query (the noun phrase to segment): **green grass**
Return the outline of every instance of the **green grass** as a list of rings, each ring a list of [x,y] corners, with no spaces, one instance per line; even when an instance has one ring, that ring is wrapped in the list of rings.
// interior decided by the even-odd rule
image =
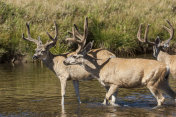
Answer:
[[[19,53],[32,54],[34,51],[35,45],[25,42],[21,39],[21,34],[26,33],[25,22],[30,22],[31,26],[30,24],[33,39],[40,36],[45,43],[48,39],[46,32],[47,30],[54,35],[53,26],[53,21],[55,20],[59,26],[59,34],[60,40],[65,39],[67,35],[67,31],[70,31],[74,23],[77,24],[81,31],[83,31],[83,23],[86,16],[89,18],[89,34],[88,39],[89,41],[93,40],[95,41],[94,48],[100,48],[98,47],[106,48],[110,50],[119,55],[135,55],[141,53],[143,53],[139,43],[136,37],[137,30],[140,23],[151,24],[148,37],[152,40],[158,35],[164,40],[168,38],[168,33],[162,29],[162,25],[166,25],[165,19],[168,19],[176,28],[176,1],[170,0],[128,0],[3,0],[0,3],[0,56],[6,56],[10,58]],[[52,53],[61,53],[69,51],[67,45],[61,44],[58,42],[56,47],[52,49]],[[171,47],[175,47],[175,40],[171,42]]]

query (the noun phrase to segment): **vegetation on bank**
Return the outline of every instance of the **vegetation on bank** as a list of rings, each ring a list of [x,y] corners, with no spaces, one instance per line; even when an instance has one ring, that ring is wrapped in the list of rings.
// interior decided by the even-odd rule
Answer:
[[[173,25],[176,29],[176,1],[170,0],[128,0],[62,0],[2,0],[0,3],[0,63],[4,60],[11,60],[16,57],[23,55],[28,54],[32,55],[36,46],[30,42],[26,42],[21,39],[22,32],[26,34],[26,30],[25,23],[30,21],[30,25],[33,39],[40,36],[44,43],[49,39],[46,34],[46,30],[52,34],[54,33],[53,21],[56,21],[59,26],[59,39],[62,40],[68,36],[67,31],[70,31],[74,23],[77,24],[81,31],[83,31],[83,25],[84,19],[87,15],[89,19],[89,32],[88,41],[95,40],[95,48],[101,47],[106,48],[117,54],[124,55],[133,55],[143,53],[143,49],[144,45],[141,45],[138,41],[136,37],[137,31],[140,23],[151,24],[149,31],[149,38],[153,40],[158,34],[163,40],[168,38],[169,34],[162,28],[162,25],[167,25],[164,19],[168,19]],[[51,51],[56,54],[64,52],[70,51],[66,44],[62,44],[59,40],[57,44]],[[176,45],[174,39],[171,44],[172,51]],[[147,51],[152,49],[151,48],[147,48]]]

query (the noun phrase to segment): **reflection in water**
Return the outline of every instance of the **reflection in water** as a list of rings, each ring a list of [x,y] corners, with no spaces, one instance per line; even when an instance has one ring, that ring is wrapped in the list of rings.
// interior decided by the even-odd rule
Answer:
[[[65,106],[64,108],[61,108],[60,102],[61,98],[60,91],[60,85],[59,81],[55,75],[46,68],[41,66],[37,64],[31,64],[15,65],[14,67],[8,64],[1,64],[0,67],[0,116],[32,116],[38,117],[42,116],[51,117],[55,117],[86,116],[100,116],[104,117],[125,116],[133,116],[137,117],[146,116],[154,117],[161,116],[176,116],[176,107],[168,96],[164,106],[153,109],[156,105],[156,101],[150,93],[146,88],[126,89],[120,89],[118,96],[118,102],[122,107],[103,106],[101,103],[103,100],[105,95],[105,91],[103,87],[95,80],[91,81],[80,82],[80,94],[83,104],[78,104],[77,101],[72,83],[73,82],[68,81],[68,85],[66,93]],[[175,88],[176,80],[171,79],[170,83],[172,88],[176,91],[176,86]]]

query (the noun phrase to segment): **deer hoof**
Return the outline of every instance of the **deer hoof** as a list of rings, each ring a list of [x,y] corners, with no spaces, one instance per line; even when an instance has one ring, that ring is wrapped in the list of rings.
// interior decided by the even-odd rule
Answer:
[[[107,105],[106,101],[104,101],[103,100],[102,105]]]

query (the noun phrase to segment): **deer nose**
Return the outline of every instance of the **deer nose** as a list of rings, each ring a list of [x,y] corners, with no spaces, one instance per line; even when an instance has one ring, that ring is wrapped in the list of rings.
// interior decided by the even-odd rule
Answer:
[[[62,62],[66,65],[67,65],[69,64],[65,61]]]
[[[34,55],[32,58],[34,59],[32,60],[36,60],[38,57]]]

